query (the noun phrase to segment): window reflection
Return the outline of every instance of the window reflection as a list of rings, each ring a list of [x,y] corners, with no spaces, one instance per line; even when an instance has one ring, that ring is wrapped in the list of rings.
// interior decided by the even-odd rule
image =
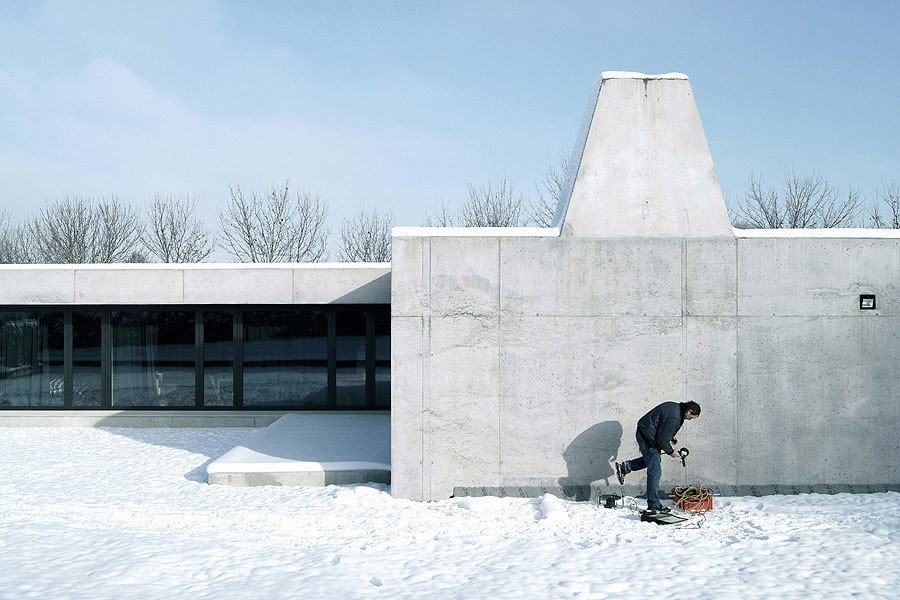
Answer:
[[[325,311],[247,311],[243,313],[244,329],[243,368],[243,406],[248,407],[278,407],[327,408],[327,320]]]
[[[337,311],[336,316],[336,402],[338,407],[364,407],[366,403],[366,314],[362,311]]]
[[[204,320],[204,400],[205,406],[230,407],[234,405],[233,358],[233,328],[234,320],[232,312],[206,311],[203,316]]]
[[[102,314],[98,311],[72,311],[73,361],[72,406],[78,408],[100,408],[102,404],[102,369],[101,328]]]
[[[110,315],[112,346],[112,407],[124,407],[193,406],[195,398],[194,312],[180,311],[113,311]]]
[[[391,381],[390,360],[390,315],[388,309],[373,311],[374,322],[375,348],[375,398],[376,408],[390,408],[390,385]]]
[[[63,355],[63,314],[56,312],[17,311],[0,313],[0,407],[47,407],[64,405]]]

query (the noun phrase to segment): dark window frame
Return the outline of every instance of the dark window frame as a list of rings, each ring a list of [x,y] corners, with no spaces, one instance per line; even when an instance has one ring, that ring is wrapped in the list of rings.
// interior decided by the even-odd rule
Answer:
[[[376,400],[375,370],[376,366],[374,325],[377,312],[390,318],[390,306],[385,304],[362,304],[328,305],[307,304],[289,305],[134,304],[98,305],[87,304],[83,305],[0,305],[0,311],[63,312],[64,343],[63,348],[64,397],[62,406],[23,406],[7,407],[3,410],[81,410],[166,411],[269,411],[276,410],[299,411],[335,411],[390,410],[390,404],[378,406]],[[327,321],[327,404],[321,407],[263,406],[244,407],[243,388],[244,330],[243,315],[245,311],[298,311],[324,311]],[[111,312],[168,311],[194,312],[194,344],[195,392],[194,403],[181,406],[112,406],[112,333]],[[336,314],[347,311],[364,312],[366,326],[366,363],[365,406],[339,407],[336,400],[337,364]],[[233,376],[233,406],[209,406],[205,404],[204,315],[206,311],[231,312],[233,316],[232,356]],[[74,312],[100,312],[101,378],[99,406],[74,406],[74,326],[72,316]]]

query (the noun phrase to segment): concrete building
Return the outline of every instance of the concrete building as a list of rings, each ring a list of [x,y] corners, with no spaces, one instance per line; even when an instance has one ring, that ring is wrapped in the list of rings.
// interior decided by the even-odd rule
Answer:
[[[161,265],[0,265],[0,411],[0,422],[55,424],[61,423],[143,425],[204,424],[264,425],[289,410],[387,410],[390,396],[390,266],[386,264],[356,265],[223,265],[219,264]]]
[[[687,424],[679,437],[690,449],[688,481],[737,492],[900,488],[900,302],[900,232],[872,230],[738,231],[731,228],[689,82],[685,76],[605,72],[591,99],[573,161],[569,188],[552,230],[395,230],[392,270],[392,490],[396,496],[420,499],[445,498],[455,493],[536,495],[545,490],[583,498],[615,481],[611,461],[636,457],[635,422],[647,409],[664,400],[700,402],[702,417]],[[682,465],[664,457],[663,487],[682,483]],[[642,477],[632,476],[628,493],[639,492]]]
[[[266,415],[295,410],[391,410],[391,489],[397,497],[426,500],[461,494],[538,494],[546,491],[583,499],[614,483],[611,461],[635,457],[634,422],[661,400],[700,402],[702,417],[685,425],[679,438],[691,451],[686,472],[678,461],[664,460],[663,487],[684,482],[710,484],[725,492],[900,489],[900,364],[900,232],[876,230],[739,231],[730,226],[690,84],[683,74],[604,73],[592,95],[554,228],[396,228],[391,265],[228,265],[0,266],[0,367],[0,418],[49,410],[55,418],[101,423],[149,410],[164,425],[188,414],[213,419],[231,415]],[[640,492],[642,478],[633,476],[625,492]]]

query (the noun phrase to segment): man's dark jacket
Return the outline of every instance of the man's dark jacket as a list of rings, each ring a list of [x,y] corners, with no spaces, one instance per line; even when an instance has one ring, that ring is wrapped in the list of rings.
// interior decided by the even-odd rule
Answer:
[[[638,421],[638,431],[643,437],[649,447],[662,451],[667,454],[671,454],[674,450],[670,443],[683,424],[684,419],[680,403],[674,402],[664,402],[651,410]]]

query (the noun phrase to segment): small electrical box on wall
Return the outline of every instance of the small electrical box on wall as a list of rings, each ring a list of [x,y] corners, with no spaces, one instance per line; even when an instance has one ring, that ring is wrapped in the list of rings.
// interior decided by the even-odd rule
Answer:
[[[860,310],[876,310],[876,296],[873,294],[859,294],[859,306]]]

